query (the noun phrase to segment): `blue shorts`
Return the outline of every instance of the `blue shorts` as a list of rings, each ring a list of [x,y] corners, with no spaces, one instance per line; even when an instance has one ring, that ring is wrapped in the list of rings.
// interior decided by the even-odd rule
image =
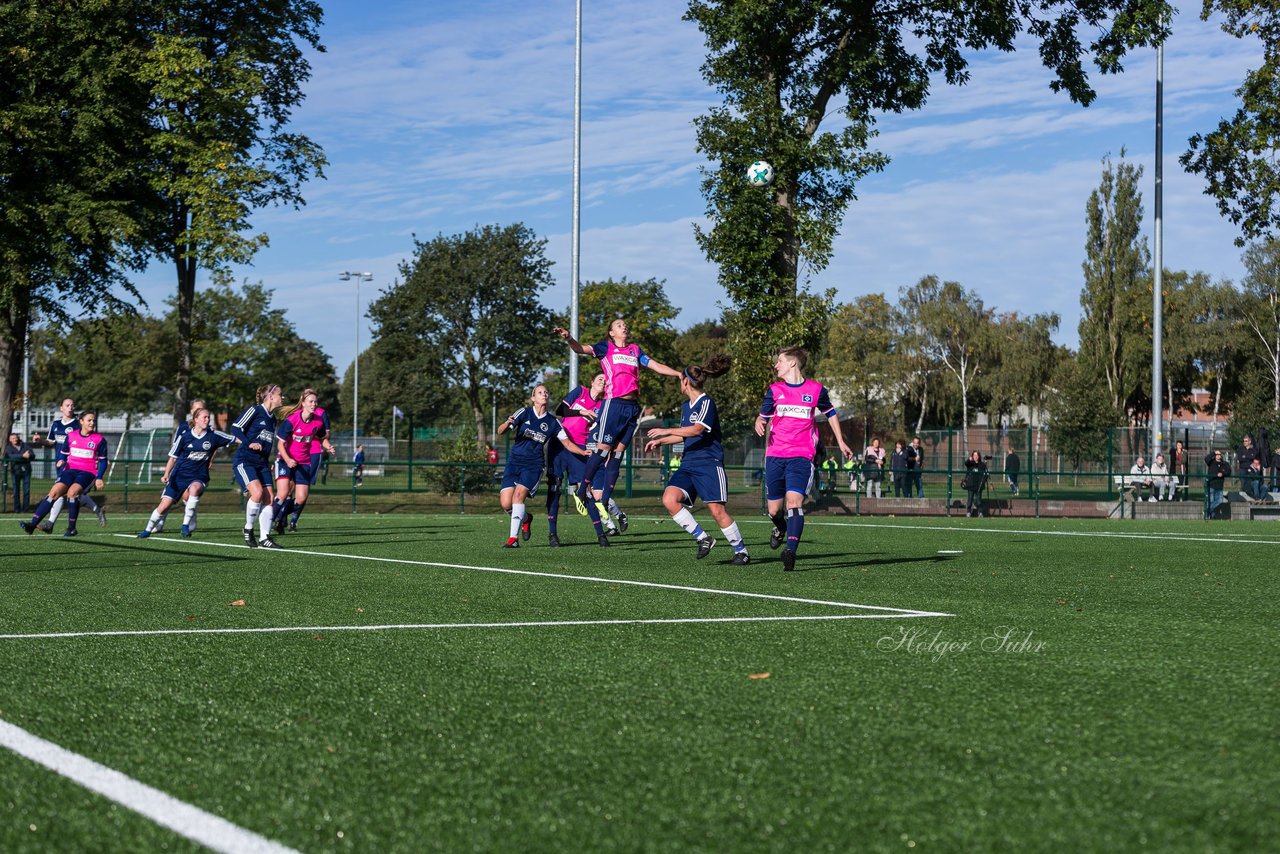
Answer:
[[[74,485],[78,484],[81,488],[81,494],[85,493],[93,486],[97,475],[93,472],[81,471],[72,469],[68,466],[64,465],[60,471],[56,482],[64,484],[69,488]]]
[[[287,479],[298,485],[310,486],[315,482],[311,463],[300,464],[291,469],[278,457],[274,465],[274,476],[276,480]]]
[[[271,468],[270,464],[233,460],[234,482],[243,489],[247,490],[250,483],[257,481],[264,487],[270,487],[274,482],[271,476]]]
[[[618,445],[629,446],[636,429],[641,409],[637,401],[622,399],[606,399],[602,405],[597,421],[590,434],[590,440],[595,443],[613,446],[615,450]]]
[[[527,488],[530,496],[535,495],[542,476],[543,468],[542,462],[532,463],[523,463],[514,460],[508,459],[502,478],[501,489],[513,488],[517,485],[521,485]]]
[[[167,483],[162,493],[162,497],[167,497],[175,502],[180,501],[183,493],[193,484],[197,483],[207,487],[207,476],[181,476],[174,474]]]
[[[562,448],[551,458],[550,475],[564,482],[574,484],[580,483],[585,472],[586,460],[587,459]]]
[[[812,459],[803,457],[791,457],[779,458],[772,457],[766,458],[765,473],[766,498],[771,501],[785,498],[785,493],[792,492],[807,495],[812,489],[814,470]]]
[[[668,486],[682,490],[686,497],[683,503],[691,508],[695,502],[700,499],[706,503],[723,503],[727,501],[727,479],[723,466],[714,464],[682,464],[678,470],[671,475]]]
[[[314,484],[319,482],[320,472],[323,460],[323,453],[313,453],[309,467],[309,477],[308,484]]]

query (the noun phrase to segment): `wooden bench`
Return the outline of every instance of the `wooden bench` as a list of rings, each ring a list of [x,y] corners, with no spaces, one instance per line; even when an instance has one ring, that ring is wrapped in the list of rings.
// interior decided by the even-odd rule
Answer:
[[[1112,475],[1114,487],[1121,493],[1135,493],[1142,487],[1137,483],[1131,482],[1141,476],[1126,473]],[[1173,497],[1177,497],[1179,492],[1186,493],[1189,484],[1180,483],[1175,480],[1173,484]],[[1152,486],[1149,491],[1153,497],[1157,495],[1159,491],[1158,487]],[[1167,477],[1174,477],[1172,474]]]

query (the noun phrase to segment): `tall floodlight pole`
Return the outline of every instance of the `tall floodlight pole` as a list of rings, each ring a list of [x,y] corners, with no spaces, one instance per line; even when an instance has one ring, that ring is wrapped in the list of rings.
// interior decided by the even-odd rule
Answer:
[[[360,333],[361,312],[360,285],[361,281],[372,281],[373,277],[371,272],[359,272],[345,271],[339,274],[340,280],[345,281],[355,280],[356,284],[355,350],[353,384],[353,422],[352,451],[354,455],[356,447],[359,443],[358,436],[358,411],[359,377]]]
[[[1153,377],[1152,392],[1151,457],[1163,450],[1162,413],[1162,324],[1163,244],[1162,239],[1163,217],[1162,203],[1163,185],[1162,151],[1163,131],[1163,39],[1157,46],[1156,89],[1154,227],[1155,264],[1153,288],[1153,348],[1152,363]]]
[[[577,341],[579,334],[580,202],[581,164],[582,40],[582,1],[577,0],[576,7],[575,32],[574,112],[573,174],[571,288],[569,327],[572,337]],[[569,365],[569,386],[571,390],[578,386],[578,354],[571,350]]]

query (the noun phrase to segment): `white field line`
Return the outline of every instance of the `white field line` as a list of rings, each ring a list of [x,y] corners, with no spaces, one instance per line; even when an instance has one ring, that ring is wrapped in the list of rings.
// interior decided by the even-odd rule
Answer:
[[[791,603],[886,612],[898,616],[949,617],[954,615],[945,613],[896,608],[750,592],[669,584],[636,580],[574,575],[570,574],[414,560],[294,549],[266,553],[273,555],[303,555],[403,565],[426,566],[577,581],[623,585],[782,601]],[[237,549],[248,549],[243,545],[191,540],[166,540],[166,544],[175,543]],[[134,535],[118,534],[113,536],[134,540]]]
[[[409,630],[475,629],[674,624],[824,621],[867,619],[904,619],[950,615],[927,612],[906,612],[902,613],[875,613],[741,617],[662,618],[464,623],[415,623],[375,625],[299,626],[194,629],[118,630],[16,634],[0,634],[0,640],[135,636],[242,634]]]
[[[991,533],[1013,535],[1031,535],[1088,538],[1109,538],[1176,541],[1181,542],[1203,542],[1280,545],[1280,539],[1243,539],[1244,534],[1208,536],[1134,532],[1130,533],[1097,531],[1060,531],[1029,529],[991,528],[963,526],[915,525],[883,523],[821,522],[806,518],[805,526],[907,529],[917,532],[974,533]],[[740,520],[738,524],[773,524],[767,520]]]
[[[294,850],[173,797],[81,755],[72,752],[10,723],[0,719],[0,745],[213,851],[229,854],[285,854]]]

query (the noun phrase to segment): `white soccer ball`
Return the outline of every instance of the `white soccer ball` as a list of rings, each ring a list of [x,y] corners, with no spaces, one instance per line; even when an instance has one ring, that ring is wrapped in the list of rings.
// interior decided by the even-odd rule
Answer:
[[[750,185],[760,187],[767,187],[774,181],[774,171],[772,166],[767,161],[759,160],[752,163],[747,170],[747,180]]]

